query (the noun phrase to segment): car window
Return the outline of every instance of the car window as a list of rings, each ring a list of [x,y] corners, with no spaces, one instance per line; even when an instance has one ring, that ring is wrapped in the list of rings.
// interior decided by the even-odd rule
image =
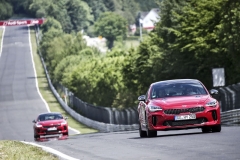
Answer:
[[[38,119],[38,121],[42,121],[53,120],[63,119],[63,116],[60,114],[43,114],[45,115],[40,115]]]
[[[151,88],[150,86],[147,92],[145,98],[146,96],[145,100],[146,102],[149,98],[150,87]],[[151,96],[150,95],[150,97],[151,97]]]
[[[162,83],[154,85],[151,92],[151,97],[152,99],[159,98],[171,97],[178,96],[184,96],[201,95],[206,95],[207,93],[205,89],[202,85],[203,84],[198,83],[194,82],[196,83]]]

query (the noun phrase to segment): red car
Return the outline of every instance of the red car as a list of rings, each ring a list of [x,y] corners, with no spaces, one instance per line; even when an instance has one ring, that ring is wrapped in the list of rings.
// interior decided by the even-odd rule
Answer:
[[[221,126],[220,107],[218,101],[211,96],[215,94],[218,94],[218,90],[212,89],[208,92],[206,88],[199,80],[189,79],[177,79],[175,80],[169,80],[152,83],[149,88],[146,94],[138,97],[139,103],[138,107],[139,119],[139,131],[140,137],[157,137],[157,131],[182,129],[201,128],[203,132],[221,132]]]
[[[63,135],[68,136],[68,124],[66,120],[68,118],[64,118],[61,113],[45,113],[38,115],[38,116],[36,120],[33,120],[34,125],[33,126],[34,134],[34,138],[40,138],[40,136],[55,135]]]

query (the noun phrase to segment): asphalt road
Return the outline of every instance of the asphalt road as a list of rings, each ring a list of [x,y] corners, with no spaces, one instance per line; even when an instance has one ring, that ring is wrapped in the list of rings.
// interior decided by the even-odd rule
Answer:
[[[58,150],[75,158],[83,160],[240,160],[240,127],[223,127],[221,133],[202,133],[200,129],[173,131],[159,131],[157,137],[151,138],[139,138],[138,131],[119,132],[111,133],[98,133],[82,135],[70,136],[68,140],[41,142],[37,144],[45,145]]]
[[[184,160],[188,159],[201,160],[240,160],[240,127],[223,127],[221,133],[211,133],[203,134],[200,129],[185,130],[177,131],[166,131],[158,132],[158,137],[150,138],[139,138],[138,131],[119,132],[107,133],[99,133],[80,135],[69,136],[68,140],[59,140],[51,139],[46,142],[35,142],[35,143],[53,148],[67,155],[83,160],[145,160]],[[34,142],[32,126],[32,121],[40,112],[47,112],[46,106],[38,93],[36,85],[36,78],[33,65],[29,42],[29,37],[27,27],[8,27],[5,32],[2,53],[0,56],[0,140],[8,139],[9,140],[22,140]]]
[[[33,140],[33,125],[32,120],[35,119],[38,114],[43,112],[47,112],[47,108],[37,92],[36,81],[30,49],[28,27],[6,27],[3,42],[2,53],[0,59],[0,130],[0,139],[9,140],[9,139],[18,140]]]

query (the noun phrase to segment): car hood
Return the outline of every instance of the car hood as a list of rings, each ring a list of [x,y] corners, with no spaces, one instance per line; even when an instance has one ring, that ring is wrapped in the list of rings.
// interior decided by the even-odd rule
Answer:
[[[197,95],[195,96],[188,96],[170,97],[155,99],[152,102],[153,105],[161,106],[162,107],[169,108],[181,106],[181,107],[184,106],[184,107],[193,106],[205,105],[206,101],[210,100],[212,98],[208,95]]]
[[[40,124],[44,126],[47,125],[58,125],[62,123],[63,122],[64,122],[66,121],[62,119],[60,120],[51,120],[38,122],[38,124]]]

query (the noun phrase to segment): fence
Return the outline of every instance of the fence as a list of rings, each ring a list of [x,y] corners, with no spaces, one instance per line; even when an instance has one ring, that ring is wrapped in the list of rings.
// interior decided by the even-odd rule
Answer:
[[[56,84],[53,86],[57,89],[58,93],[63,94],[63,98],[65,99],[65,103],[77,112],[81,114],[82,116],[86,117],[95,121],[112,124],[118,124],[125,125],[138,124],[138,118],[137,107],[120,110],[113,108],[97,106],[92,105],[85,102],[74,96],[74,94],[66,88],[60,84]]]
[[[219,88],[219,93],[217,97],[215,98],[218,99],[220,101],[221,109],[222,113],[223,112],[231,110],[240,109],[240,83],[236,84],[235,84],[228,86]]]
[[[86,117],[95,121],[112,124],[121,124],[126,125],[137,124],[138,122],[138,118],[137,109],[135,108],[120,110],[113,108],[102,107],[98,106],[94,106],[85,102],[74,96],[74,94],[72,93],[66,88],[60,84],[58,84],[54,87],[61,93],[65,93],[65,95],[67,95],[66,103],[72,108],[79,113],[85,117]],[[221,108],[221,119],[223,124],[240,124],[240,83],[229,86],[219,88],[219,94],[213,97],[215,98],[219,101]]]

